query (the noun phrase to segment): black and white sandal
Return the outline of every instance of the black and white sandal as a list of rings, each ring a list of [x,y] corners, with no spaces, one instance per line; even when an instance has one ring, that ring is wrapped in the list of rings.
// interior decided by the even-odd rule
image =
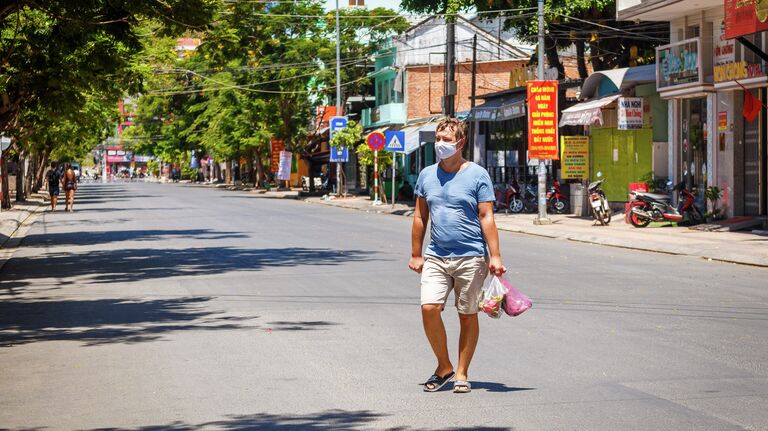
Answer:
[[[465,380],[456,380],[454,383],[453,393],[467,393],[471,392],[471,383]]]
[[[442,377],[435,374],[430,377],[424,384],[424,391],[429,392],[434,392],[438,391],[446,385],[449,381],[453,379],[455,372],[452,372]]]

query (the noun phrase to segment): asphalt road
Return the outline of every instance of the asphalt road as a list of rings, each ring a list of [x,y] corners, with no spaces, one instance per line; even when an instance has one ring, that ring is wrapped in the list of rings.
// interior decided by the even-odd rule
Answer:
[[[501,233],[502,254],[515,284],[534,299],[534,308],[520,317],[494,320],[481,315],[481,338],[470,373],[472,394],[424,393],[420,385],[436,366],[421,328],[417,275],[408,271],[410,219],[283,200],[260,199],[248,194],[174,184],[82,185],[74,213],[43,213],[0,273],[0,429],[192,430],[197,429],[340,430],[388,429],[551,430],[768,430],[768,270],[673,256]],[[457,343],[457,317],[450,306],[444,314],[452,347]]]

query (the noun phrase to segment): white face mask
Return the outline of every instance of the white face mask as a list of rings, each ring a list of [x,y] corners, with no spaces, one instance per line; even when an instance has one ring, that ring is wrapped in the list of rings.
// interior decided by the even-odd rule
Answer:
[[[456,154],[458,142],[454,143],[449,143],[438,141],[435,144],[436,155],[439,160],[443,160],[449,158],[455,154]]]

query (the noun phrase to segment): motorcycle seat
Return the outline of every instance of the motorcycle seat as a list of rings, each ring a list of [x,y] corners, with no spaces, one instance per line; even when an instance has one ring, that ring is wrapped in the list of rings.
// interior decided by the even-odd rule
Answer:
[[[637,196],[649,198],[658,201],[662,201],[667,202],[671,201],[671,196],[664,194],[645,192],[635,192],[636,197]]]

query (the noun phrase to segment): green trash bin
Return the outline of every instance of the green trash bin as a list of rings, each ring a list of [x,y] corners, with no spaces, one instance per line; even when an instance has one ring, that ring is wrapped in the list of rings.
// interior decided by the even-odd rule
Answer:
[[[383,184],[383,188],[384,189],[380,188],[379,193],[379,200],[384,201],[383,194],[386,194],[386,201],[391,203],[392,193],[392,180],[381,179],[381,181]],[[397,186],[396,193],[402,187],[403,183],[403,179],[397,178],[396,188]],[[370,189],[370,197],[372,201],[374,198],[374,189],[372,186]]]

